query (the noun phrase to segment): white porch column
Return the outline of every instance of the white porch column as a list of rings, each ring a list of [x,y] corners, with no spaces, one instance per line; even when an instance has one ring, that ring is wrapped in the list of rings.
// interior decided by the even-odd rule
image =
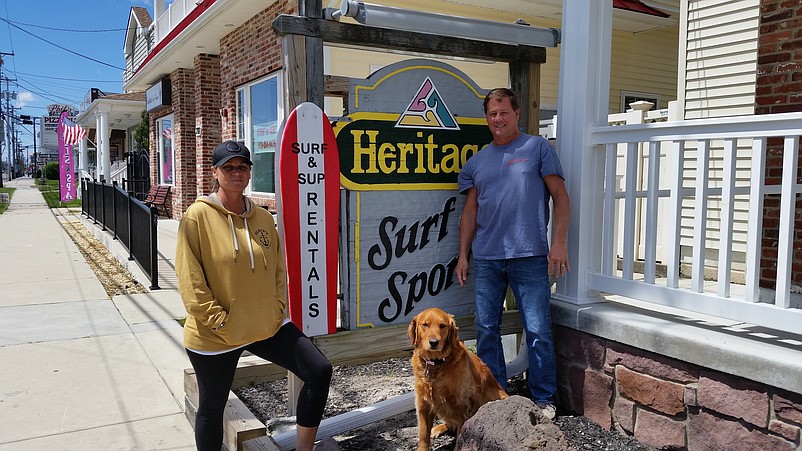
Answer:
[[[95,169],[94,180],[98,182],[101,178],[102,170],[102,156],[100,144],[100,140],[101,120],[99,110],[95,110],[94,113],[96,123],[95,124],[95,128],[96,132],[95,137],[96,159],[95,163],[96,163]]]
[[[557,143],[559,156],[566,176],[566,184],[571,200],[571,219],[567,241],[571,271],[566,277],[558,279],[556,299],[578,304],[600,301],[597,292],[591,292],[587,287],[587,272],[600,270],[601,232],[598,227],[602,222],[604,159],[603,151],[591,145],[591,126],[607,124],[611,64],[612,0],[563,0],[558,109]]]
[[[79,143],[79,156],[80,154],[79,161],[79,175],[82,179],[84,171],[88,173],[88,160],[87,139],[85,136]]]
[[[111,163],[110,159],[109,126],[109,117],[110,107],[106,105],[101,105],[98,109],[100,116],[100,126],[97,130],[98,140],[98,147],[102,149],[103,177],[106,183],[111,183],[110,169]]]

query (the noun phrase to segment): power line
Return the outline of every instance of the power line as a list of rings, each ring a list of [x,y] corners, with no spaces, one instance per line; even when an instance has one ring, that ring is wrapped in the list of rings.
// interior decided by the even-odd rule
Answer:
[[[19,25],[43,29],[55,31],[69,32],[78,33],[89,33],[112,32],[126,31],[137,28],[135,27],[127,28],[111,29],[70,29],[50,27],[40,25],[24,23],[15,21],[8,20],[7,23],[14,25]]]
[[[73,92],[78,93],[82,96],[86,93],[86,83],[77,82],[73,83],[64,82],[46,79],[40,79],[33,77],[26,77],[19,74],[15,74],[19,81],[33,85],[37,88],[43,90],[53,90]],[[101,85],[104,83],[92,83],[95,85]]]
[[[22,88],[30,92],[48,100],[55,103],[64,103],[62,102],[72,103],[76,101],[73,99],[68,99],[68,98],[53,94],[49,94],[63,100],[56,100],[50,97],[40,88],[33,85],[36,89],[31,89],[31,88],[17,82],[18,87]]]
[[[56,47],[63,50],[78,56],[109,67],[123,71],[125,71],[125,69],[90,57],[66,48],[34,34],[12,23],[8,20],[4,18],[0,17],[0,20],[5,22],[9,25],[16,28],[21,31]]]
[[[102,83],[117,83],[122,80],[104,80],[82,79],[78,79],[61,77],[47,76],[29,73],[21,72],[13,72],[17,75],[23,75],[44,78],[49,79],[69,81],[89,82]]]

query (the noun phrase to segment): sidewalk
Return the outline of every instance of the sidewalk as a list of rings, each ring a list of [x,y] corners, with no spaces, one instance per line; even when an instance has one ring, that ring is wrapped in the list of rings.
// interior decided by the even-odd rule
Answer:
[[[190,366],[181,343],[181,328],[175,319],[185,315],[176,287],[173,263],[177,221],[159,221],[159,248],[162,255],[160,289],[144,294],[109,297],[83,257],[59,223],[65,221],[82,221],[80,214],[63,209],[48,209],[31,178],[19,178],[3,184],[16,189],[10,207],[0,218],[0,362],[0,435],[0,450],[194,450],[193,430],[183,413],[184,396],[182,370]],[[135,273],[132,262],[134,276],[147,285],[147,279]]]

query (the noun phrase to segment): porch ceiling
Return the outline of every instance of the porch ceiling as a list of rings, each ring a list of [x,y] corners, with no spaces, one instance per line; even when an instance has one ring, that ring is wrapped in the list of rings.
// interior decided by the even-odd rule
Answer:
[[[103,108],[108,108],[109,128],[114,129],[127,130],[139,124],[141,120],[141,114],[145,107],[145,101],[105,99],[101,98],[95,100],[88,108],[76,117],[75,122],[83,127],[87,129],[95,129],[97,125],[95,116],[95,112]]]

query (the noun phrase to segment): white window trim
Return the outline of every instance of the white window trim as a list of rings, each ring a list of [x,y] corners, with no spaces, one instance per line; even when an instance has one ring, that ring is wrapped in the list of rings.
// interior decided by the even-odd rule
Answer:
[[[238,103],[240,98],[240,93],[244,93],[243,97],[245,103],[243,110],[244,128],[238,123],[235,124],[237,141],[245,143],[248,147],[253,142],[251,120],[250,114],[251,110],[251,105],[250,88],[253,86],[274,78],[276,79],[277,99],[277,119],[282,126],[285,117],[284,104],[284,91],[283,84],[284,76],[284,71],[280,70],[246,84],[242,85],[236,89],[236,95],[235,97]],[[263,192],[253,190],[253,182],[252,178],[244,194],[255,193],[262,197],[275,200],[276,192]],[[278,162],[279,148],[276,151],[276,160],[274,164],[274,171],[278,166]],[[275,178],[277,186],[278,183],[278,173]],[[239,109],[239,105],[235,106]]]
[[[176,181],[176,173],[175,158],[176,150],[174,138],[175,124],[174,115],[170,114],[159,118],[156,120],[158,137],[157,142],[157,171],[159,184],[174,186]],[[173,180],[169,183],[164,181],[164,175],[162,166],[163,164],[162,157],[164,150],[162,136],[162,122],[168,119],[171,123],[171,135],[170,137],[172,152],[171,156],[172,160],[171,164]]]

